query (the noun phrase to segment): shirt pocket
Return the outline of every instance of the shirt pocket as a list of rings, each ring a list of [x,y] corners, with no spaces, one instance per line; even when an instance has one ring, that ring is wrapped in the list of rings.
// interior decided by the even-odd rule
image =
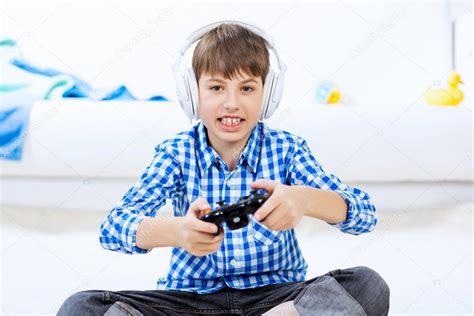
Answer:
[[[259,222],[252,217],[251,223],[249,225],[251,229],[250,233],[253,238],[257,244],[264,245],[271,245],[279,242],[282,236],[282,231],[274,231],[268,228],[264,225]]]

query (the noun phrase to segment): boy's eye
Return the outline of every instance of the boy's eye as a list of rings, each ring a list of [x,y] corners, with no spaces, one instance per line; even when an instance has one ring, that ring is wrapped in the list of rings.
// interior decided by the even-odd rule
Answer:
[[[224,89],[223,88],[223,87],[219,85],[212,85],[214,86],[210,86],[209,88],[211,91],[218,92]],[[253,87],[249,86],[245,86],[240,89],[245,93],[249,93],[255,90]]]

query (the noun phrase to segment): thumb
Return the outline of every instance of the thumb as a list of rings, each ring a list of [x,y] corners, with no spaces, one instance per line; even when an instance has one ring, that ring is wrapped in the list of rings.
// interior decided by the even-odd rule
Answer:
[[[262,189],[266,191],[270,194],[272,193],[275,188],[278,184],[278,182],[268,179],[259,179],[251,184],[251,187],[254,189]]]
[[[206,199],[202,197],[200,197],[193,202],[193,206],[191,209],[194,213],[195,214],[199,216],[205,212],[203,211],[210,210],[211,210],[211,206],[210,205]]]

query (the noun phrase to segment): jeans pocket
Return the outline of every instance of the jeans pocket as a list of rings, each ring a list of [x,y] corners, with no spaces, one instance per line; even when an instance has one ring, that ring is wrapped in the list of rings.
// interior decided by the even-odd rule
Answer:
[[[354,273],[354,272],[348,269],[338,269],[330,271],[325,275],[329,275],[333,277],[337,277],[353,275]]]
[[[121,316],[119,315],[126,316],[143,316],[143,314],[128,304],[120,301],[116,301],[105,313],[104,316]]]
[[[295,307],[301,315],[310,315],[316,313],[323,313],[329,315],[365,316],[367,315],[361,305],[331,276],[324,276],[305,286],[305,287],[294,300]]]
[[[282,235],[282,231],[274,231],[268,228],[253,218],[252,217],[250,228],[251,226],[251,235],[256,242],[257,243],[261,245],[269,245],[274,244],[279,241]]]

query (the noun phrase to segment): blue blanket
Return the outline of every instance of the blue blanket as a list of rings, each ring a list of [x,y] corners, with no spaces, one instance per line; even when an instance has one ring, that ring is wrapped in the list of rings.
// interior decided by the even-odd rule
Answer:
[[[21,160],[23,142],[28,125],[31,107],[34,101],[44,99],[71,98],[81,98],[95,100],[139,100],[123,85],[110,89],[95,89],[85,82],[74,76],[54,69],[42,68],[32,65],[21,57],[21,53],[15,41],[11,40],[2,40],[0,46],[2,73],[0,84],[0,159]],[[168,101],[164,96],[158,95],[142,100],[153,101]]]

